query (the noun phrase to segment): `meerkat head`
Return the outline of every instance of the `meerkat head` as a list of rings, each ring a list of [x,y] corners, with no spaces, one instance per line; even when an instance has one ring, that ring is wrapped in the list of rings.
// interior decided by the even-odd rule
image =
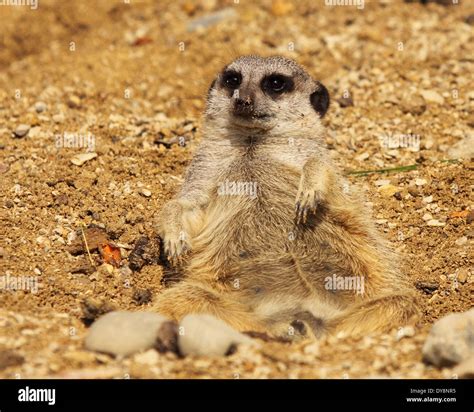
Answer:
[[[240,57],[224,68],[213,82],[209,90],[206,112],[206,120],[224,122],[223,126],[228,125],[240,128],[267,131],[277,128],[283,129],[320,126],[320,120],[325,114],[329,105],[329,95],[327,89],[320,83],[312,79],[310,75],[293,60],[279,56],[265,58],[253,55]]]

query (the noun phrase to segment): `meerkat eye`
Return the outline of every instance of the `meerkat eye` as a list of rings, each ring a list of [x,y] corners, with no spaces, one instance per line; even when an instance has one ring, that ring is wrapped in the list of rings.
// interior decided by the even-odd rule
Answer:
[[[262,89],[266,92],[272,94],[280,94],[289,91],[291,91],[293,87],[293,83],[292,79],[286,76],[278,74],[272,74],[272,75],[265,77],[262,82]]]
[[[240,73],[233,71],[229,71],[224,73],[222,78],[222,82],[224,86],[230,89],[236,89],[240,86],[242,79],[242,77]]]

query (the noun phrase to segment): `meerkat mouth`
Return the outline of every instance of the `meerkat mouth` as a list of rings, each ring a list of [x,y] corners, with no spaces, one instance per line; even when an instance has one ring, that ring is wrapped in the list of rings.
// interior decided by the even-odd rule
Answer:
[[[268,130],[272,128],[270,121],[274,116],[267,114],[255,114],[250,115],[236,114],[233,113],[230,119],[231,123],[238,127],[241,127],[247,129],[255,129]]]
[[[256,120],[263,120],[272,118],[273,116],[269,114],[265,113],[258,113],[254,112],[250,113],[240,112],[233,112],[232,115],[241,119],[244,119],[251,122],[251,121]]]

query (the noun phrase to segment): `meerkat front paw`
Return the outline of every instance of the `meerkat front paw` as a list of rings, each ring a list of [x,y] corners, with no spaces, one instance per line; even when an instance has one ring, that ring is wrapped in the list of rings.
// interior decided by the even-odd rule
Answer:
[[[305,223],[307,219],[308,213],[316,214],[318,207],[323,201],[323,196],[322,191],[314,188],[300,188],[296,200],[296,204],[295,209],[296,217],[295,215],[296,224]]]
[[[166,234],[163,238],[164,249],[168,259],[172,263],[176,263],[181,259],[189,252],[191,248],[187,240],[186,232],[182,231],[171,232],[173,233]]]

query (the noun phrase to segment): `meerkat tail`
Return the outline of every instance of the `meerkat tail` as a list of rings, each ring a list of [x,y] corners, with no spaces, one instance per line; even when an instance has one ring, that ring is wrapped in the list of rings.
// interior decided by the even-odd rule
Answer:
[[[419,316],[419,310],[411,294],[402,294],[381,297],[361,304],[357,307],[351,307],[348,312],[330,320],[326,325],[328,332],[335,334],[342,331],[352,335],[359,335],[374,332],[386,332],[395,325],[401,326],[415,323]]]

